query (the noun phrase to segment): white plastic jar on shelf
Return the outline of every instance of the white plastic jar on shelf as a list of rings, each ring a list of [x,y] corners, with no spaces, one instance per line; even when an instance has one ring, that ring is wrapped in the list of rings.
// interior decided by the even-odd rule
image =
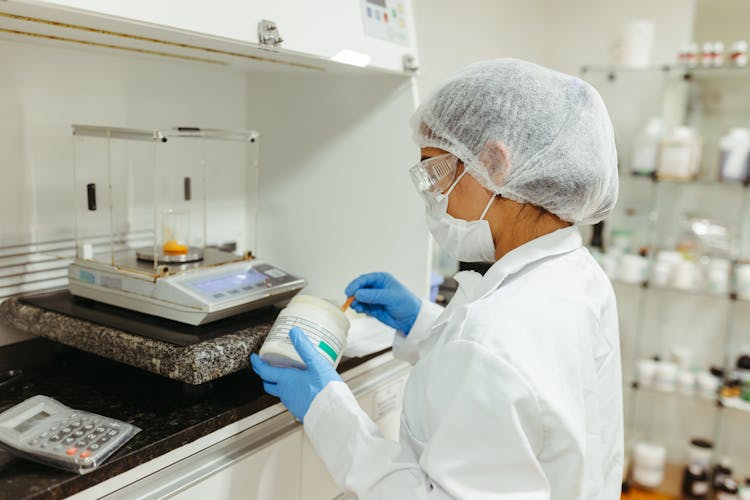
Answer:
[[[719,142],[720,149],[719,172],[721,179],[727,181],[743,181],[747,179],[750,166],[750,129],[738,127],[731,129],[729,133],[721,138]]]
[[[722,295],[729,293],[731,280],[731,262],[729,259],[721,258],[712,258],[707,266],[706,277],[706,288],[708,292],[713,294]]]
[[[750,264],[746,263],[736,265],[735,276],[737,296],[743,300],[750,300]]]
[[[664,479],[664,472],[666,460],[666,448],[660,445],[644,442],[639,442],[635,444],[633,451],[633,480],[640,485],[649,488],[655,488],[661,485]]]
[[[730,50],[730,58],[733,64],[737,67],[743,67],[747,65],[748,60],[747,56],[748,48],[748,42],[744,40],[740,40],[733,43]]]
[[[665,136],[661,143],[657,172],[657,176],[663,179],[688,180],[695,178],[698,174],[700,169],[701,141],[695,129],[685,126],[678,126],[672,132]]]
[[[666,131],[666,127],[664,121],[659,117],[651,117],[648,121],[646,125],[635,138],[632,155],[631,166],[631,170],[634,174],[648,176],[653,174],[656,170],[660,143]]]

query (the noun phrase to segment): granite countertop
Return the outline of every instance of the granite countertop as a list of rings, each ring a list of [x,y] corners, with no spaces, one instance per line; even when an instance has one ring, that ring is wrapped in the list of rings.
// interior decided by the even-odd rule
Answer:
[[[189,384],[201,384],[249,367],[249,355],[259,350],[278,313],[272,308],[255,311],[241,327],[226,334],[188,346],[183,346],[142,336],[115,328],[91,322],[23,302],[19,298],[11,297],[0,304],[0,322],[39,336],[45,337],[64,344]],[[122,314],[138,315],[127,311]]]
[[[0,370],[23,368],[23,375],[9,386],[0,388],[0,412],[36,394],[48,395],[71,407],[112,417],[132,423],[143,429],[95,471],[84,475],[73,474],[15,457],[0,450],[0,496],[17,500],[35,498],[62,498],[76,493],[137,466],[277,403],[277,399],[264,393],[256,375],[247,369],[219,378],[207,386],[191,386],[44,339],[35,339],[0,348]],[[346,371],[386,351],[382,351],[363,358],[343,359],[338,371]]]

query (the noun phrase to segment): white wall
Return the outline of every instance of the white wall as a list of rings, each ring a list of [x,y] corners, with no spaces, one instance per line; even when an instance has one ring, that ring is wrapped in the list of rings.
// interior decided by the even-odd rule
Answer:
[[[722,41],[725,45],[725,49],[729,51],[731,42],[739,40],[750,40],[750,25],[748,21],[750,17],[750,4],[745,0],[697,0],[697,6],[694,39],[699,43],[707,41]]]
[[[403,77],[297,75],[293,78],[251,76],[248,81],[248,109],[251,123],[260,122],[263,128],[261,147],[259,254],[308,279],[306,292],[343,302],[345,285],[359,274],[375,271],[389,271],[422,297],[427,294],[428,240],[423,218],[423,205],[408,176],[408,168],[418,159],[419,153],[411,139],[408,121],[413,106],[411,82]]]
[[[458,69],[472,62],[496,57],[513,57],[530,60],[571,74],[577,74],[583,64],[608,64],[610,48],[625,23],[634,20],[650,20],[656,25],[653,60],[656,64],[673,62],[680,47],[691,39],[696,0],[666,0],[655,2],[644,0],[621,2],[614,0],[469,0],[458,2],[447,0],[413,0],[421,64],[420,87],[423,92],[428,91]]]
[[[514,57],[540,62],[544,52],[543,23],[538,22],[544,15],[546,2],[542,0],[466,0],[459,2],[452,0],[414,0],[413,6],[417,33],[420,62],[419,84],[421,93],[425,94],[454,72],[472,62],[499,57]]]

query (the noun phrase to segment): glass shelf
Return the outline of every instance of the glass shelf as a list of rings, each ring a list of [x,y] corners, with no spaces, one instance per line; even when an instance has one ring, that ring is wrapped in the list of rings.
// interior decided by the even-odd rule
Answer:
[[[619,286],[624,286],[652,290],[697,296],[701,296],[714,299],[735,300],[739,300],[735,292],[718,294],[709,292],[702,289],[685,289],[668,286],[658,286],[652,285],[647,281],[634,283],[620,280],[621,279],[610,279],[611,282]]]
[[[602,74],[625,73],[640,73],[644,74],[653,73],[665,73],[671,71],[672,67],[669,65],[651,65],[643,67],[624,66],[620,65],[595,64],[593,65],[582,65],[579,72],[583,75],[588,74]]]
[[[652,387],[642,387],[635,381],[631,383],[631,389],[636,392],[640,393],[657,395],[666,398],[701,403],[706,405],[715,406],[721,410],[732,411],[737,413],[750,415],[750,402],[745,401],[738,398],[726,398],[719,396],[710,399],[704,398],[696,394],[692,395],[684,394],[677,390],[671,391],[662,391]]]
[[[585,65],[581,67],[580,74],[584,75],[589,74],[605,74],[611,79],[619,73],[628,74],[654,74],[661,73],[673,76],[678,76],[683,77],[687,75],[698,78],[727,77],[750,77],[750,66],[739,67],[726,64],[719,67],[705,67],[701,66],[691,67],[676,63],[674,64],[654,65],[643,67],[634,67],[614,65]]]
[[[747,188],[750,184],[750,179],[746,182],[732,181],[724,181],[713,179],[700,178],[687,180],[671,179],[661,179],[655,176],[650,176],[634,174],[621,174],[620,179],[626,181],[641,181],[645,182],[650,181],[656,185],[698,186],[703,187],[719,187],[737,190]]]
[[[651,387],[641,387],[637,381],[631,382],[631,387],[634,391],[647,394],[653,394],[667,398],[685,401],[695,402],[712,406],[716,406],[722,409],[722,405],[719,400],[719,399],[715,397],[710,399],[704,398],[696,394],[689,395],[681,392],[676,389],[673,391],[664,391]]]

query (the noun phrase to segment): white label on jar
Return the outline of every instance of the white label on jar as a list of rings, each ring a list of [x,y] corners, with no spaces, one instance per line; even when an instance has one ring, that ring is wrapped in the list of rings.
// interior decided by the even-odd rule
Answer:
[[[692,494],[697,496],[706,494],[708,491],[708,482],[694,482],[691,489],[692,490]]]
[[[687,178],[691,176],[691,148],[687,145],[678,145],[663,145],[661,153],[661,159],[659,167],[659,174],[664,175],[682,178]]]
[[[656,160],[658,153],[658,143],[654,142],[644,142],[639,144],[633,155],[633,170],[637,173],[647,174],[652,173],[655,169]]]
[[[306,319],[294,316],[287,315],[285,316],[279,316],[269,333],[266,342],[283,342],[292,344],[288,334],[292,327],[297,326],[303,331],[314,345],[334,362],[336,361],[343,348],[342,342],[332,333],[324,327]]]

